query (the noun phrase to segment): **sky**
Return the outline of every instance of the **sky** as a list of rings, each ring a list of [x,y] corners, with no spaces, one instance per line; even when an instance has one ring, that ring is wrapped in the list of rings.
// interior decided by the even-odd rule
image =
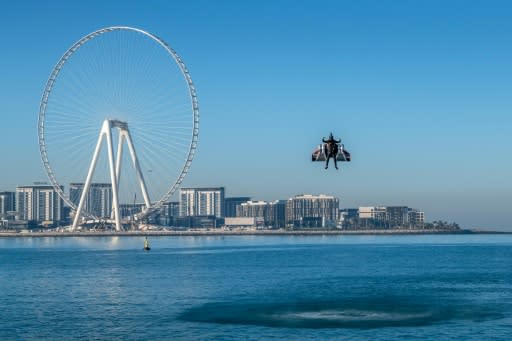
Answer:
[[[177,51],[187,66],[197,89],[200,111],[199,148],[183,186],[226,186],[226,196],[249,196],[256,200],[286,199],[301,193],[334,195],[340,198],[340,207],[384,205],[403,205],[424,210],[427,221],[444,220],[469,228],[512,229],[509,210],[512,203],[512,95],[512,19],[512,4],[507,1],[284,1],[93,1],[0,1],[1,54],[0,61],[0,190],[14,190],[16,186],[47,180],[40,160],[37,136],[37,118],[40,99],[48,77],[59,58],[78,39],[99,28],[118,25],[138,27],[160,36]],[[311,151],[331,132],[341,139],[352,155],[352,162],[341,164],[341,170],[325,169],[322,163],[311,163]]]

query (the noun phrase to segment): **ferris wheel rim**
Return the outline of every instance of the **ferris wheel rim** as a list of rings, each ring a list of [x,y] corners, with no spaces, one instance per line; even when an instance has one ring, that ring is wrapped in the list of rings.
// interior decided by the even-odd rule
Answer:
[[[116,31],[129,31],[141,33],[154,41],[164,48],[177,65],[186,82],[192,111],[192,134],[185,162],[175,181],[171,183],[168,191],[157,201],[153,203],[144,211],[136,215],[139,220],[143,218],[155,210],[159,208],[172,196],[182,183],[190,168],[196,152],[199,133],[199,108],[196,90],[188,69],[179,55],[164,40],[149,32],[138,28],[127,26],[111,26],[96,30],[88,34],[77,41],[63,54],[55,66],[54,66],[46,83],[41,100],[38,117],[38,138],[39,150],[43,166],[54,189],[62,200],[72,208],[76,210],[76,206],[64,192],[63,189],[59,183],[48,158],[48,153],[45,136],[45,118],[48,101],[54,85],[61,70],[71,56],[82,46],[94,38],[109,32]]]

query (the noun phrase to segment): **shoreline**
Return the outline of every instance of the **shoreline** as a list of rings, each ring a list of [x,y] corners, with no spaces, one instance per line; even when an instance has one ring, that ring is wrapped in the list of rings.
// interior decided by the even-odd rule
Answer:
[[[292,230],[219,230],[221,231],[210,230],[157,231],[157,230],[130,231],[123,231],[119,232],[113,231],[62,232],[41,232],[37,231],[31,232],[20,232],[0,231],[0,238],[27,237],[105,237],[124,236],[128,237],[147,236],[242,236],[329,236],[352,235],[373,235],[377,236],[394,235],[421,235],[444,234],[511,234],[512,232],[477,230],[464,229],[460,230],[401,230],[397,229],[395,230]]]

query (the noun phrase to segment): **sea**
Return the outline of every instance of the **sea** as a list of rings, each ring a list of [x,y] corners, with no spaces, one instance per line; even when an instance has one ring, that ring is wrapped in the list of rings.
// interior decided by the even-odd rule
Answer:
[[[0,340],[327,340],[512,340],[512,235],[500,234],[455,235],[267,236],[175,236],[149,237],[151,251],[143,251],[144,237],[34,237],[0,238]]]

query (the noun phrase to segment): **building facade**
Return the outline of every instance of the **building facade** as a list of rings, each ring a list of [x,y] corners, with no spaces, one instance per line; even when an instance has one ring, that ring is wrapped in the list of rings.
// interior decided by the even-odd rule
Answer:
[[[248,201],[239,205],[237,209],[237,217],[246,217],[263,218],[268,215],[268,202],[264,201]]]
[[[414,227],[420,228],[424,228],[425,224],[425,213],[416,209],[409,209],[408,214],[409,220],[409,224]]]
[[[339,211],[339,199],[333,196],[323,195],[312,195],[305,194],[301,195],[298,195],[288,200],[286,206],[286,221],[288,226],[299,227],[335,227],[338,219]]]
[[[119,207],[121,218],[124,218],[131,217],[141,212],[142,212],[142,210],[146,208],[146,207],[145,203],[136,203],[132,204],[120,204]]]
[[[171,217],[179,217],[179,202],[174,201],[172,202],[168,202],[163,204],[162,208],[165,212],[165,214]]]
[[[180,217],[195,216],[213,216],[220,218],[224,216],[225,198],[225,191],[224,187],[209,187],[207,188],[184,188],[180,189]]]
[[[353,226],[358,223],[359,217],[359,209],[357,208],[343,208],[345,209],[340,209],[339,216],[339,226],[342,228],[349,228]]]
[[[239,205],[237,208],[237,217],[250,217],[255,218],[255,222],[257,226],[263,226],[275,228],[285,227],[286,211],[286,201],[281,200],[271,201],[272,202],[260,201],[248,201]]]
[[[49,225],[55,225],[59,223],[63,220],[63,201],[53,187],[48,185],[37,185],[33,186],[18,186],[16,189],[16,203],[18,219],[37,222],[38,224]]]
[[[179,216],[179,202],[167,202],[165,203],[164,203],[159,211],[158,218],[158,222],[160,225],[171,226],[175,225],[176,220]]]
[[[15,211],[16,207],[15,203],[16,193],[14,192],[7,191],[3,191],[1,192],[0,193],[0,219],[13,219],[12,213]]]
[[[367,206],[363,207],[359,207],[359,218],[362,219],[373,219],[380,220],[384,221],[386,218],[386,207],[382,206]]]
[[[110,217],[112,212],[112,185],[109,183],[91,183],[84,205],[83,210],[88,213],[93,215],[99,218]],[[83,191],[84,183],[70,183],[69,195],[70,199],[74,204],[78,206]]]
[[[250,201],[252,199],[249,197],[227,197],[229,198],[225,198],[225,202],[224,217],[237,217],[237,207],[238,207],[243,203]]]
[[[359,227],[368,228],[423,228],[424,224],[424,213],[418,210],[410,208],[406,206],[371,206],[367,207],[359,207],[359,222],[358,220]]]
[[[275,200],[270,203],[272,208],[272,222],[271,226],[274,228],[282,228],[286,227],[286,214],[287,200]]]
[[[409,220],[409,208],[405,206],[387,206],[386,209],[386,216],[388,224],[390,228],[401,227],[407,227],[410,225]]]

